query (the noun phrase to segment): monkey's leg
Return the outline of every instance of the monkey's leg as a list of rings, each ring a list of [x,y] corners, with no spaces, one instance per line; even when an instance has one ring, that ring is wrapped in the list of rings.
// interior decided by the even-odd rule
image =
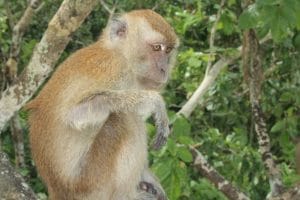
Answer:
[[[168,199],[159,181],[151,171],[147,168],[146,168],[143,173],[138,188],[139,194],[137,198],[137,199],[142,200],[166,200]]]
[[[91,94],[84,98],[76,105],[71,109],[67,116],[68,121],[74,128],[79,129],[85,128],[91,126],[95,127],[96,126],[101,127],[107,119],[110,113],[127,112],[132,112],[145,118],[152,114],[154,118],[157,131],[154,143],[154,148],[158,149],[165,143],[169,134],[168,119],[166,111],[164,102],[161,96],[158,92],[146,90],[111,90],[107,91],[102,91]]]

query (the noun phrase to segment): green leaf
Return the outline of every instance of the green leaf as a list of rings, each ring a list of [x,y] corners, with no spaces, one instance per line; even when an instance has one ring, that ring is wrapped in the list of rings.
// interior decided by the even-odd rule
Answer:
[[[256,8],[251,8],[253,9],[249,9],[245,11],[240,15],[238,23],[240,28],[243,29],[248,29],[253,28],[257,25],[258,21],[258,14],[256,10],[254,9]]]
[[[284,92],[280,97],[280,101],[285,102],[291,102],[294,98],[295,95],[290,92]]]
[[[174,159],[172,158],[164,158],[166,159],[161,159],[160,162],[154,164],[152,167],[153,172],[159,177],[161,181],[168,179],[171,174],[174,162]]]
[[[297,33],[293,39],[293,44],[295,48],[299,51],[300,51],[300,33]],[[299,29],[300,27],[300,22],[299,24]],[[300,19],[300,14],[299,17]]]
[[[180,179],[174,174],[172,174],[170,180],[169,178],[168,185],[169,187],[166,188],[169,198],[172,199],[176,200],[180,195]]]
[[[288,0],[286,0],[282,2],[281,11],[282,11],[282,15],[286,21],[289,25],[290,27],[294,27],[295,26],[297,22],[297,18],[294,7],[295,4],[293,3],[288,3]]]
[[[222,30],[226,35],[230,35],[231,34],[237,30],[236,27],[237,27],[236,25],[237,17],[235,13],[229,9],[225,9],[223,13],[220,18],[220,20],[218,24],[218,29]]]
[[[177,154],[179,158],[185,162],[187,162],[188,163],[193,161],[193,157],[191,153],[187,148],[188,147],[179,147],[177,151]]]
[[[179,136],[177,139],[179,143],[183,144],[188,145],[194,144],[194,140],[190,137],[186,136]]]
[[[281,41],[287,34],[288,24],[286,20],[285,21],[280,10],[277,10],[277,14],[272,17],[271,19],[271,23],[269,24],[271,28],[271,32],[273,37],[276,42]]]
[[[173,132],[176,138],[177,137],[181,135],[189,135],[191,131],[191,126],[189,122],[183,117],[179,117],[174,123],[173,128]]]
[[[167,149],[170,153],[172,156],[176,156],[177,149],[175,141],[171,138],[169,138],[167,144]]]
[[[182,180],[187,180],[187,168],[185,164],[186,163],[184,163],[180,161],[181,162],[177,162],[177,165],[174,169],[176,174],[182,182]]]
[[[270,131],[273,132],[279,132],[283,130],[286,126],[286,124],[285,120],[281,120],[281,121],[276,122],[274,126],[272,127]]]

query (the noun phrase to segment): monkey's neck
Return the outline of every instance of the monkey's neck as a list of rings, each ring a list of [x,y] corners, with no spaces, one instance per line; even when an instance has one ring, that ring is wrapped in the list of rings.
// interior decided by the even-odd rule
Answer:
[[[156,82],[148,78],[144,77],[137,77],[137,80],[142,89],[151,90],[159,90],[163,88],[164,84],[162,83]]]

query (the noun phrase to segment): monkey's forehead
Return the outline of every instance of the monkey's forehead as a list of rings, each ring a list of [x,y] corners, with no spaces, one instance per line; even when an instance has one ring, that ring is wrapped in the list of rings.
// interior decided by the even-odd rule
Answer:
[[[166,42],[170,44],[174,44],[174,46],[177,46],[179,41],[178,42],[178,38],[174,30],[170,25],[162,16],[155,12],[147,9],[148,10],[135,10],[128,13],[127,14],[128,16],[137,18],[136,17],[144,19],[150,25],[153,30],[159,33],[165,37]]]

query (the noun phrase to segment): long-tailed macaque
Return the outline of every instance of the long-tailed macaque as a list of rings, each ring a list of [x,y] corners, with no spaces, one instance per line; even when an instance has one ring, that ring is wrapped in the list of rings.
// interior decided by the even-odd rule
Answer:
[[[153,116],[157,130],[156,136],[154,140],[154,147],[159,148],[165,141],[169,133],[168,120],[164,103],[159,91],[166,82],[168,78],[170,70],[174,64],[178,39],[171,26],[158,14],[150,10],[136,10],[119,16],[112,19],[104,30],[99,40],[93,44],[76,52],[61,64],[36,98],[29,103],[26,108],[30,110],[30,139],[33,158],[39,173],[48,188],[50,200],[143,200],[168,199],[156,178],[148,169],[147,156],[147,136],[144,121],[149,115]]]

